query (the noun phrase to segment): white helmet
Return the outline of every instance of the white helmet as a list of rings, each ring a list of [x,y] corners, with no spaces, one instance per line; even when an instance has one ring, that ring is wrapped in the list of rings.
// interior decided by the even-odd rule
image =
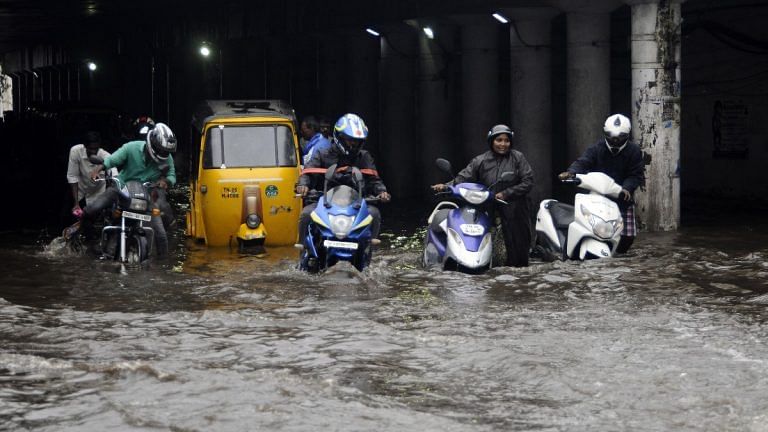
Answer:
[[[163,123],[157,123],[154,128],[149,131],[146,138],[148,153],[155,162],[160,163],[168,159],[169,154],[176,151],[177,143],[175,136],[169,127]]]
[[[627,144],[631,128],[630,120],[626,116],[619,114],[613,114],[607,118],[604,124],[604,133],[606,145],[611,153],[615,155],[619,153]]]

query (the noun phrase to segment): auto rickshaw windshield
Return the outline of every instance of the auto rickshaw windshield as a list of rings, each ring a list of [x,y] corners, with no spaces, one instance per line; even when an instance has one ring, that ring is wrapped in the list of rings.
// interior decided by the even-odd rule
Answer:
[[[296,165],[296,155],[292,132],[290,128],[284,125],[267,125],[228,125],[224,127],[218,126],[210,127],[207,131],[203,159],[203,168],[208,169],[225,167],[229,168],[268,167],[288,167]]]

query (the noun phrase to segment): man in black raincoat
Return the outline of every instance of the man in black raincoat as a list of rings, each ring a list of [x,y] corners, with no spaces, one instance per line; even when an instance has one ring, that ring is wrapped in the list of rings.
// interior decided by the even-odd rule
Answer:
[[[494,186],[495,197],[508,203],[496,205],[496,210],[500,212],[504,239],[507,254],[506,266],[527,267],[531,242],[532,224],[532,205],[529,194],[533,187],[533,172],[527,160],[521,152],[511,148],[511,141],[514,133],[508,126],[501,124],[493,127],[487,134],[487,142],[490,149],[472,159],[468,165],[457,175],[452,184],[470,181],[490,186],[500,180],[503,173],[509,171],[515,175],[511,181],[501,181]],[[448,187],[444,184],[431,185],[434,191],[442,191]]]

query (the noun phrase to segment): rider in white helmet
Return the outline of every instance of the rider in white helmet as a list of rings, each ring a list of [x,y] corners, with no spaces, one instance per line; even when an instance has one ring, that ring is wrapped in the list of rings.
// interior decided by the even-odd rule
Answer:
[[[603,137],[585,151],[566,171],[559,174],[561,180],[573,177],[576,174],[582,174],[590,172],[602,172],[610,176],[617,183],[623,187],[622,192],[617,202],[622,213],[624,224],[621,240],[617,248],[616,253],[623,253],[628,250],[637,234],[634,212],[633,194],[636,189],[644,184],[644,165],[642,152],[638,145],[630,141],[631,123],[627,117],[621,114],[612,114],[606,120],[603,127]]]

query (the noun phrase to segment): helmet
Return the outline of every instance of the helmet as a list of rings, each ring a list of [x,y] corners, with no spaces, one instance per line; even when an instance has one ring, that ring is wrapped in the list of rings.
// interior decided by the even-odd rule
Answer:
[[[606,145],[611,153],[615,155],[617,154],[625,147],[628,140],[631,129],[631,125],[630,121],[626,116],[619,114],[614,114],[607,118],[604,125],[604,133]]]
[[[503,134],[507,134],[511,140],[514,136],[514,132],[507,126],[503,124],[499,124],[492,127],[489,131],[487,135],[487,141],[490,146],[497,136]]]
[[[357,114],[348,113],[339,118],[334,127],[333,134],[333,142],[344,155],[351,156],[355,156],[363,146],[368,135],[368,129],[363,120]]]
[[[155,122],[151,117],[147,116],[140,116],[133,121],[132,124],[133,129],[136,133],[138,138],[144,138],[151,129],[155,127]]]
[[[146,138],[147,148],[149,154],[155,162],[159,163],[166,160],[170,153],[176,152],[177,142],[176,137],[168,126],[163,123],[157,123],[153,129],[149,131]]]

